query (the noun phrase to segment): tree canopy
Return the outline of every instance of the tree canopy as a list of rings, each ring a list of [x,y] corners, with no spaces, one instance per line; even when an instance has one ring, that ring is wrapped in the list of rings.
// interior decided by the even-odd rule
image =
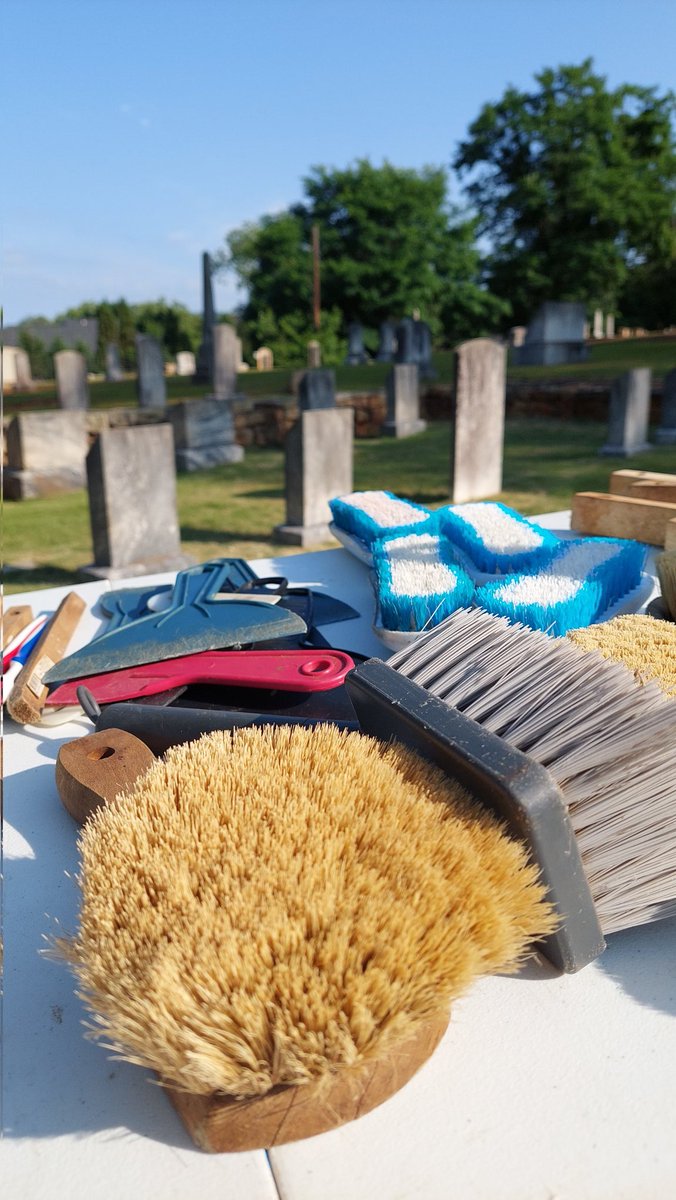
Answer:
[[[493,246],[486,262],[488,283],[497,296],[511,299],[514,320],[526,321],[540,302],[548,299],[585,301],[589,307],[616,308],[631,272],[648,264],[669,269],[674,260],[674,200],[676,184],[676,150],[673,131],[674,97],[670,92],[658,97],[656,89],[627,85],[610,90],[589,59],[579,65],[544,70],[535,77],[537,88],[527,93],[509,86],[500,101],[484,105],[454,157],[453,167],[468,180],[465,190],[477,213],[479,232],[488,236]]]
[[[324,310],[340,314],[343,330],[354,320],[373,331],[386,319],[397,320],[417,309],[438,335],[444,331],[450,339],[494,330],[504,307],[481,286],[479,255],[475,245],[474,222],[460,218],[447,199],[447,177],[444,168],[401,169],[386,162],[378,168],[365,159],[341,170],[317,166],[303,182],[304,200],[278,215],[267,215],[230,233],[219,263],[234,270],[249,294],[241,315],[256,337],[269,333],[270,322],[305,315],[303,337],[313,337],[311,229],[319,225],[321,246],[321,297]]]

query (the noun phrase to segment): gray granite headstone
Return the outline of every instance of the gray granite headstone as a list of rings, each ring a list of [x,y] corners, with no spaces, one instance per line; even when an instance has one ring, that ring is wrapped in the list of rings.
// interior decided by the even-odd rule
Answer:
[[[394,364],[386,381],[387,418],[382,428],[382,434],[399,438],[406,437],[426,430],[426,422],[420,419],[419,410],[418,377],[418,367],[414,364]]]
[[[368,356],[364,348],[363,339],[363,330],[362,325],[358,322],[351,322],[348,327],[348,347],[347,356],[345,361],[346,365],[355,366],[362,365],[368,361]]]
[[[174,433],[176,469],[186,471],[195,471],[218,465],[241,462],[244,456],[243,448],[236,443],[232,402],[212,396],[170,405],[168,413]]]
[[[299,406],[302,411],[335,408],[336,404],[335,393],[335,371],[323,368],[306,371],[302,376],[299,383]]]
[[[17,390],[33,390],[33,383],[29,355],[23,348],[16,348],[15,355],[15,363],[16,385]]]
[[[223,399],[232,398],[235,393],[238,367],[241,356],[238,344],[239,340],[233,327],[226,323],[214,325],[212,332],[213,352],[213,394],[217,397]]]
[[[166,383],[164,371],[164,360],[161,346],[158,340],[149,335],[137,335],[135,340],[137,356],[137,390],[139,407],[143,408],[162,409],[166,407]]]
[[[584,304],[548,301],[542,304],[528,326],[523,343],[514,353],[516,365],[551,365],[585,361],[587,353],[584,334],[585,318]]]
[[[307,365],[308,369],[317,369],[321,367],[321,345],[319,341],[315,340],[310,340],[307,345]]]
[[[207,382],[213,384],[213,331],[215,324],[215,313],[212,280],[212,266],[209,254],[204,251],[202,258],[203,307],[202,326],[202,341],[198,350],[195,378],[196,382]]]
[[[118,346],[114,343],[107,343],[105,351],[105,376],[107,381],[112,382],[116,382],[122,380],[124,376]]]
[[[615,315],[609,312],[605,317],[605,337],[611,339],[615,337]]]
[[[176,496],[173,437],[171,425],[163,424],[104,430],[98,436],[87,457],[87,478],[90,518],[95,562],[79,572],[86,577],[110,579],[182,569],[194,560],[181,552]]]
[[[82,354],[74,350],[64,350],[57,352],[54,356],[54,363],[58,401],[61,409],[87,409],[89,405],[89,399],[86,362]]]
[[[676,444],[676,369],[672,369],[665,376],[663,384],[660,425],[655,432],[655,440],[661,444]]]
[[[380,324],[379,335],[379,344],[376,356],[376,361],[381,362],[393,362],[396,350],[396,329],[394,323],[390,321],[386,321]]]
[[[412,318],[406,317],[401,320],[398,325],[396,330],[397,346],[395,360],[398,363],[416,363],[415,327],[415,323]]]
[[[595,309],[593,316],[593,320],[592,335],[594,339],[599,339],[604,337],[604,316],[601,309]]]
[[[605,456],[628,457],[651,448],[648,439],[648,429],[650,413],[651,368],[640,368],[628,371],[613,381],[611,388],[607,441],[598,453]]]
[[[185,377],[194,375],[196,370],[196,361],[194,353],[190,350],[183,350],[176,353],[176,373],[178,376]]]
[[[353,488],[353,454],[354,412],[351,408],[303,412],[287,436],[285,453],[286,523],[275,528],[275,535],[285,543],[306,547],[329,541],[332,537],[328,526],[332,519],[328,501],[336,496],[350,493]]]
[[[72,410],[20,414],[12,418],[7,431],[7,466],[4,471],[3,494],[7,499],[25,499],[51,495],[83,488],[86,482],[85,462],[88,446],[88,438],[85,411]]]
[[[435,377],[436,373],[432,367],[431,357],[432,351],[431,331],[428,324],[420,320],[414,320],[413,325],[414,351],[414,359],[419,369],[420,378],[431,379]]]
[[[453,504],[493,496],[502,490],[502,476],[506,387],[506,348],[499,342],[489,338],[479,338],[460,344],[455,351],[455,415],[453,424],[451,497]]]

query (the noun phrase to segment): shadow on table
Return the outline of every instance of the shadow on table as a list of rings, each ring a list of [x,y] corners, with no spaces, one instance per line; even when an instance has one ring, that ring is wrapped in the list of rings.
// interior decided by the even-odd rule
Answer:
[[[676,916],[668,919],[610,935],[607,948],[598,961],[598,966],[608,974],[626,993],[645,1006],[676,1016],[676,972],[674,968],[674,946],[676,942]]]
[[[6,824],[4,874],[3,1133],[6,1138],[35,1138],[90,1134],[110,1129],[110,1139],[124,1141],[130,1133],[184,1149],[195,1148],[175,1112],[148,1070],[112,1059],[111,1052],[85,1039],[83,1023],[89,1016],[76,994],[77,984],[66,966],[45,956],[49,938],[70,933],[76,929],[79,895],[76,882],[78,826],[61,806],[55,787],[53,766],[43,763],[12,777],[6,782],[4,814]]]

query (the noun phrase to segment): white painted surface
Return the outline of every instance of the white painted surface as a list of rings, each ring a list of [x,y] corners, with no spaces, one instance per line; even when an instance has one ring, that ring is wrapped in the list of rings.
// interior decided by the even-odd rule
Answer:
[[[72,930],[76,919],[77,827],[59,803],[52,774],[59,743],[90,731],[84,718],[58,728],[23,728],[5,722],[4,897],[5,975],[3,1076],[4,1140],[0,1146],[1,1193],[12,1200],[108,1200],[127,1195],[136,1200],[269,1200],[280,1194],[287,1200],[669,1200],[676,1192],[676,922],[670,921],[614,936],[602,958],[575,977],[559,977],[546,965],[532,961],[517,978],[482,979],[455,1007],[448,1033],[430,1061],[404,1089],[377,1110],[337,1131],[271,1151],[268,1161],[264,1152],[210,1156],[195,1150],[165,1097],[141,1069],[111,1060],[104,1050],[83,1038],[83,1011],[67,969],[39,955],[43,939],[61,926]],[[361,609],[363,619],[323,628],[330,642],[368,655],[389,653],[370,628],[374,605],[367,567],[342,550],[253,562],[258,574],[286,574],[294,584],[318,584]],[[11,598],[53,610],[68,588]],[[70,648],[88,641],[100,623],[89,610]],[[90,605],[110,585],[94,582],[77,588]],[[562,514],[551,515],[552,527],[563,528]]]

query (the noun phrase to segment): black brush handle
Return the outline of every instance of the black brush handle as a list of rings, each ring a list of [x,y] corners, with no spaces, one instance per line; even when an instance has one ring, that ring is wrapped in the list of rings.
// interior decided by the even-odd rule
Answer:
[[[370,659],[360,665],[346,677],[346,686],[363,730],[386,741],[394,737],[462,783],[479,802],[487,806],[506,822],[511,832],[527,845],[532,861],[537,864],[549,898],[560,918],[559,929],[544,941],[539,949],[560,971],[576,972],[600,955],[605,943],[562,793],[546,769],[379,659]]]

